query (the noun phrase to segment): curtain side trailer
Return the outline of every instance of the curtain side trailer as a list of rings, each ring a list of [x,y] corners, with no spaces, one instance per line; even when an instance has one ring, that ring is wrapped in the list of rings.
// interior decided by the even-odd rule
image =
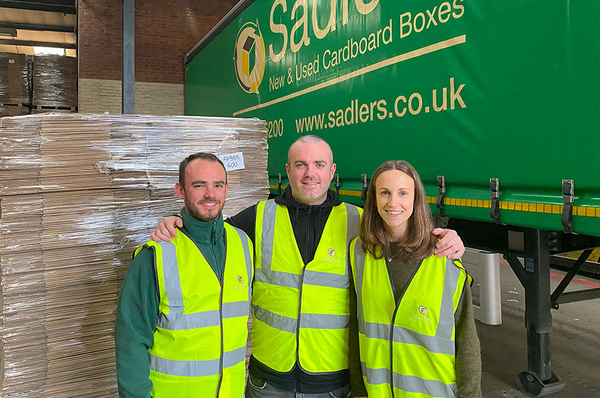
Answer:
[[[550,290],[550,255],[580,249],[585,250],[562,284],[568,284],[594,248],[600,246],[600,3],[594,0],[558,1],[527,0],[513,1],[428,0],[393,1],[387,0],[242,0],[185,58],[185,107],[187,115],[253,117],[265,120],[268,132],[270,189],[275,195],[288,184],[285,171],[288,146],[300,136],[314,133],[331,144],[337,169],[333,185],[343,200],[362,206],[368,179],[384,160],[404,159],[416,167],[424,184],[433,213],[447,218],[449,227],[457,229],[466,245],[502,253],[524,286],[527,295],[528,369],[515,378],[521,390],[538,396],[560,391],[564,386],[550,367],[551,308],[570,302],[600,297],[599,291],[574,294]]]

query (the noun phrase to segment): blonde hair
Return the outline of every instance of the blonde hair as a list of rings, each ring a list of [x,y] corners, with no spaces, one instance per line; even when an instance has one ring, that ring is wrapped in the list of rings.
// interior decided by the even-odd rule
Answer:
[[[434,226],[432,216],[423,185],[416,170],[406,161],[392,160],[385,162],[376,170],[371,179],[366,199],[362,218],[359,227],[359,234],[362,244],[362,248],[365,253],[370,253],[374,258],[379,259],[384,257],[388,258],[398,256],[405,261],[421,260],[432,255],[437,239],[432,233]],[[408,226],[405,238],[400,242],[391,242],[384,222],[376,208],[376,185],[378,177],[384,172],[390,170],[398,170],[406,174],[413,179],[415,187],[413,212],[408,221]]]

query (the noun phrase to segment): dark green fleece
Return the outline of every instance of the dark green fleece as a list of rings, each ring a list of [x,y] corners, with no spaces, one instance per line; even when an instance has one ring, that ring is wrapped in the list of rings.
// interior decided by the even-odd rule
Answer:
[[[138,254],[131,263],[121,289],[118,302],[115,323],[115,342],[117,375],[120,397],[149,397],[153,385],[149,379],[149,365],[147,349],[153,345],[153,334],[158,315],[159,296],[154,267],[154,255],[152,250],[145,247]],[[184,233],[194,241],[220,280],[222,280],[226,251],[224,229],[222,216],[213,222],[203,222],[189,215],[182,209],[181,214],[186,226],[177,233]]]

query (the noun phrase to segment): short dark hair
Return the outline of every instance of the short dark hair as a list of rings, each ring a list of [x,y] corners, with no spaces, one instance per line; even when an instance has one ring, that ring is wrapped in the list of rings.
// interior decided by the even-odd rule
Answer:
[[[227,172],[225,167],[222,161],[215,155],[211,153],[202,152],[198,152],[188,156],[180,163],[179,168],[179,184],[183,187],[185,187],[185,173],[188,166],[191,162],[197,159],[201,159],[219,163],[225,171],[226,177],[226,184],[227,182]]]
[[[304,144],[308,143],[313,144],[317,144],[321,142],[323,142],[328,146],[331,153],[331,163],[330,167],[333,163],[333,155],[331,147],[327,141],[320,137],[315,135],[306,135],[300,137],[293,142],[288,149],[287,160],[288,165],[290,162],[290,157],[291,151],[294,145],[298,143],[299,145],[300,143]]]

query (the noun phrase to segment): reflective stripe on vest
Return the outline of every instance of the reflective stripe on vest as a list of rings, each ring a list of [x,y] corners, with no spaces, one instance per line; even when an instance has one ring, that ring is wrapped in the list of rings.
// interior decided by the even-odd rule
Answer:
[[[357,296],[357,310],[362,371],[369,395],[380,397],[454,397],[456,390],[454,324],[454,316],[462,290],[467,279],[461,264],[433,256],[423,260],[400,301],[396,304],[385,259],[375,260],[372,256],[363,254],[360,240],[356,239],[351,245],[353,274]],[[423,292],[429,292],[424,297]]]
[[[456,397],[456,385],[447,385],[439,381],[433,380],[424,380],[415,376],[402,375],[398,373],[393,373],[394,387],[401,386],[401,388],[394,388],[395,395],[388,394],[384,395],[373,395],[379,397],[390,396],[397,397],[408,397],[412,396],[419,397]],[[389,381],[390,373],[388,369],[373,369],[367,368],[363,362],[361,362],[361,367],[366,378],[371,386],[378,385],[379,387],[384,386],[386,391],[389,391]],[[369,391],[369,396],[374,393]],[[381,391],[379,388],[375,391]]]
[[[150,365],[151,369],[162,374],[177,376],[194,377],[220,375],[221,359],[190,361],[181,361],[162,358],[149,354]],[[245,361],[246,347],[244,346],[232,351],[223,353],[223,368],[233,367],[242,361]]]
[[[277,205],[272,199],[257,205],[255,248],[257,257],[256,261],[254,291],[252,305],[254,320],[252,338],[253,354],[258,360],[276,371],[285,372],[291,370],[298,356],[300,364],[305,371],[317,373],[338,371],[348,368],[348,352],[349,298],[348,294],[349,278],[346,252],[349,242],[356,236],[361,211],[353,205],[343,204],[333,207],[326,223],[313,260],[305,266],[296,242],[287,207]]]
[[[240,230],[224,223],[226,236],[226,259],[222,287],[214,272],[193,241],[181,231],[172,242],[147,243],[155,252],[155,266],[160,294],[159,303],[159,314],[154,333],[154,345],[149,348],[150,378],[153,383],[153,396],[225,396],[242,397],[244,388],[246,342],[253,269],[249,238]]]

